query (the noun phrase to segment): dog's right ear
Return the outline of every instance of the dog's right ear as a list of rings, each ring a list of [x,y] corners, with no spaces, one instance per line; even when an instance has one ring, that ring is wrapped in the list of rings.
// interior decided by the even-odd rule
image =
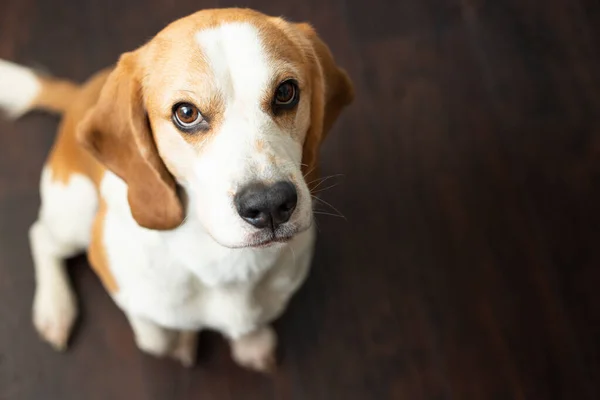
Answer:
[[[77,134],[78,140],[94,157],[128,184],[128,200],[133,217],[140,226],[151,229],[165,230],[176,228],[182,223],[184,216],[183,206],[177,194],[177,189],[174,178],[169,172],[159,155],[144,105],[141,67],[139,65],[139,54],[143,49],[123,54],[116,67],[109,75],[96,104],[88,113],[79,125]]]
[[[310,25],[306,23],[300,23],[294,25],[310,43],[309,56],[311,63],[312,96],[311,105],[311,125],[308,131],[303,148],[303,172],[308,182],[315,182],[319,176],[319,168],[318,163],[320,146],[342,111],[346,107],[354,101],[354,87],[347,73],[337,65],[330,50]]]

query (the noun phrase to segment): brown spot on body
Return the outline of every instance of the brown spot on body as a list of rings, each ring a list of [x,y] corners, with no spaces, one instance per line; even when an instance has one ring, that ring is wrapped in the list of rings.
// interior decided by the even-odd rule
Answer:
[[[110,269],[106,255],[105,247],[103,243],[104,231],[104,222],[106,215],[106,203],[101,199],[99,208],[92,227],[92,237],[90,245],[88,249],[88,258],[92,268],[98,276],[106,290],[113,294],[118,291],[118,285]]]
[[[46,164],[51,169],[53,180],[67,184],[73,174],[78,173],[89,177],[98,188],[106,168],[101,164],[84,149],[79,144],[76,137],[77,126],[87,111],[93,107],[106,80],[109,70],[104,70],[94,75],[80,90],[71,93],[72,97],[68,99],[70,103],[60,124],[57,137]]]

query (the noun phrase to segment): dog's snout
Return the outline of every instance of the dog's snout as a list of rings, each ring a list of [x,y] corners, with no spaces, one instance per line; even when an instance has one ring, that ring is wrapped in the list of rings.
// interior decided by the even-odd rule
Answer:
[[[235,197],[234,201],[239,215],[243,219],[250,224],[260,229],[268,227],[276,228],[280,225],[288,221],[293,213],[297,203],[297,192],[294,185],[286,181],[282,181],[269,186],[259,182],[249,184],[240,190]]]

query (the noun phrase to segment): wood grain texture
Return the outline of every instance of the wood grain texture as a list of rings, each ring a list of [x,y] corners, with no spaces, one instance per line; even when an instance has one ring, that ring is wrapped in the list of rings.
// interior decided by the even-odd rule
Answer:
[[[318,215],[320,236],[311,277],[276,326],[281,336],[282,367],[273,377],[264,377],[236,367],[224,342],[215,334],[202,334],[199,365],[191,370],[143,355],[135,348],[130,327],[81,257],[71,262],[71,272],[81,303],[82,317],[69,352],[60,355],[38,340],[29,319],[33,293],[33,268],[26,234],[39,205],[38,180],[42,164],[53,140],[57,119],[33,114],[14,124],[0,119],[0,399],[50,400],[91,399],[311,399],[433,399],[487,400],[506,399],[597,399],[600,395],[600,301],[597,288],[600,277],[600,68],[600,8],[595,1],[471,0],[307,0],[303,2],[160,0],[3,0],[0,4],[0,58],[45,68],[56,74],[80,80],[115,61],[120,53],[138,46],[172,20],[202,8],[238,5],[313,23],[356,84],[357,100],[342,116],[322,149],[322,169],[337,186],[324,192],[324,199],[342,212],[348,220]]]

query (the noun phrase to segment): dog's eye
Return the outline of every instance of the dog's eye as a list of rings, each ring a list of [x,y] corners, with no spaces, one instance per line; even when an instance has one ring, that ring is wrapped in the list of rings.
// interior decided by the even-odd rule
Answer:
[[[199,126],[204,120],[200,112],[197,107],[189,103],[177,103],[173,108],[173,120],[177,127],[187,132],[193,130]]]
[[[282,83],[278,88],[277,87],[275,100],[276,104],[281,105],[285,105],[289,104],[294,101],[296,90],[296,86],[290,81]]]
[[[273,104],[274,111],[276,112],[283,109],[283,110],[290,109],[297,105],[299,100],[299,92],[298,87],[295,81],[291,80],[287,80],[280,84],[276,89]]]

